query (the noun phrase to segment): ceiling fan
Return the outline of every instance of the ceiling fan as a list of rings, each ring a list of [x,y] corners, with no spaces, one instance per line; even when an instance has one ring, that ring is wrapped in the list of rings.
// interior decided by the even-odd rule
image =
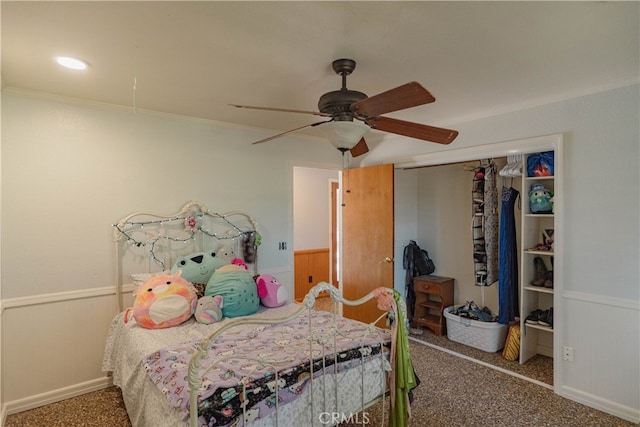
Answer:
[[[384,114],[433,102],[435,98],[417,82],[411,82],[370,97],[361,92],[347,89],[346,78],[355,70],[356,62],[351,59],[339,59],[332,62],[333,70],[342,77],[342,89],[323,94],[318,101],[318,111],[309,111],[290,109],[229,104],[234,107],[282,112],[310,114],[330,118],[327,120],[313,123],[289,130],[252,143],[257,144],[269,141],[304,128],[325,125],[321,128],[331,132],[328,136],[333,145],[343,153],[349,150],[353,158],[370,151],[363,137],[369,128],[441,144],[449,144],[458,136],[457,131],[380,116]]]

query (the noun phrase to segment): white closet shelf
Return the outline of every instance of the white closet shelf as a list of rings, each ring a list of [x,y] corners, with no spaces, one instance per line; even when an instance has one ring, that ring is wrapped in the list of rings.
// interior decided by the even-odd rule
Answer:
[[[540,255],[544,255],[553,256],[555,252],[551,251],[547,251],[535,250],[527,249],[523,251],[525,252],[523,253],[529,254]]]
[[[542,293],[553,294],[554,292],[553,288],[547,288],[539,286],[524,286],[523,289],[530,291],[538,292]]]
[[[553,328],[547,326],[531,324],[525,323],[525,327],[539,330],[547,332],[553,333]]]

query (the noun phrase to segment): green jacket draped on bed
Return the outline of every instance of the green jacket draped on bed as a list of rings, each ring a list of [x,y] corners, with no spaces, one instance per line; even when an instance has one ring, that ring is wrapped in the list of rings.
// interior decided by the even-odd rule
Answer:
[[[379,288],[374,292],[378,301],[378,308],[393,313],[392,332],[392,346],[390,360],[392,367],[392,372],[389,379],[389,388],[391,400],[391,410],[389,416],[389,427],[407,427],[410,415],[410,402],[409,395],[412,389],[418,385],[418,379],[415,375],[410,355],[409,344],[407,332],[406,305],[402,297],[398,291],[394,290],[392,301],[387,288]]]

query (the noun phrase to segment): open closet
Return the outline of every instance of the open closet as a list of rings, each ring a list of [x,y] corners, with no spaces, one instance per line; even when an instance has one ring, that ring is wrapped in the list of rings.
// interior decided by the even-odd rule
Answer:
[[[507,361],[502,356],[502,351],[488,354],[473,348],[467,352],[465,346],[453,345],[453,350],[543,382],[550,388],[557,386],[559,364],[556,359],[564,355],[557,345],[561,331],[562,311],[558,305],[562,263],[560,222],[562,198],[561,187],[561,135],[536,139],[534,144],[519,141],[482,147],[472,150],[461,150],[439,158],[434,154],[403,164],[408,168],[415,169],[417,184],[417,242],[428,251],[436,266],[435,275],[454,278],[454,305],[463,305],[472,301],[480,307],[486,307],[496,316],[505,311],[504,299],[512,299],[514,311],[510,323],[519,327],[519,357],[514,361]],[[506,216],[512,215],[515,243],[513,255],[515,264],[507,267],[513,274],[513,294],[505,296],[499,280],[508,281],[503,270],[493,275],[489,253],[495,250],[478,244],[489,244],[486,240],[478,240],[475,231],[480,224],[477,219],[479,205],[486,209],[485,201],[477,200],[476,183],[479,170],[484,175],[489,168],[494,168],[498,203],[498,222],[501,226]],[[555,160],[554,172],[541,176],[528,176],[527,163],[540,153],[549,153]],[[431,331],[426,330],[414,338],[442,346],[450,345],[446,337],[433,337]],[[526,368],[548,371],[530,376]],[[505,247],[507,243],[501,229],[498,242]],[[498,250],[500,257],[505,258],[504,247]],[[500,269],[506,268],[501,259]]]

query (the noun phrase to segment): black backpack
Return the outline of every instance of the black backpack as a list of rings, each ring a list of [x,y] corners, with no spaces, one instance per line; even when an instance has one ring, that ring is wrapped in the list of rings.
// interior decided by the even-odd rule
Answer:
[[[403,265],[404,269],[414,277],[425,275],[429,275],[435,272],[435,266],[427,251],[420,248],[415,241],[411,240],[404,250]]]

